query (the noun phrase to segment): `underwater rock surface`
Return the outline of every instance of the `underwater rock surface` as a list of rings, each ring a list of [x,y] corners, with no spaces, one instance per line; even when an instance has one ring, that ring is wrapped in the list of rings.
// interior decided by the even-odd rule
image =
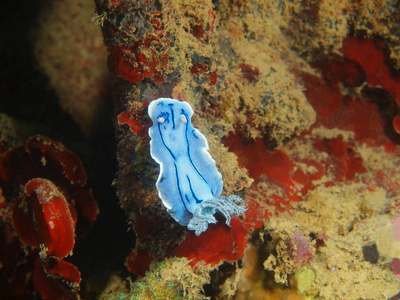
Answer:
[[[3,167],[0,198],[3,252],[2,273],[18,282],[19,289],[14,289],[4,280],[4,290],[19,291],[29,300],[39,292],[46,298],[51,298],[48,286],[71,298],[100,299],[120,298],[231,299],[262,299],[318,297],[322,299],[364,298],[387,299],[399,293],[399,231],[400,98],[399,81],[399,7],[397,1],[202,1],[162,1],[96,0],[97,14],[87,2],[67,0],[50,2],[34,22],[29,40],[33,46],[30,54],[28,39],[20,39],[27,17],[35,14],[28,1],[23,1],[20,20],[4,8],[5,40],[3,81],[10,86],[0,104],[0,160],[18,168]],[[192,124],[207,137],[210,154],[224,179],[222,196],[237,195],[244,199],[247,211],[226,226],[224,217],[216,214],[217,224],[212,224],[199,236],[176,223],[164,209],[155,187],[160,167],[151,159],[148,132],[151,122],[147,114],[150,101],[162,96],[188,102],[196,112]],[[95,163],[87,168],[90,183],[113,171],[106,162],[115,158],[104,150],[113,138],[106,139],[102,127],[111,119],[100,114],[107,104],[103,97],[108,88],[103,47],[94,26],[101,28],[109,54],[108,67],[112,78],[119,168],[114,181],[120,203],[102,191],[112,183],[110,179],[91,186],[104,200],[100,202],[102,227],[87,231],[97,216],[97,204],[83,182],[80,164],[64,152],[57,139],[80,155],[85,167],[92,158]],[[117,210],[120,204],[137,238],[116,235],[117,229],[127,231],[124,217],[109,209],[112,203]],[[89,233],[85,248],[75,241],[74,233]],[[10,160],[8,151],[16,147],[19,159]],[[86,144],[94,142],[96,149],[79,147],[83,139]],[[26,139],[41,132],[35,141],[25,145]],[[47,212],[69,211],[58,218]],[[12,116],[19,125],[12,127],[7,115]],[[11,48],[17,37],[21,50]],[[122,262],[134,246],[126,261],[130,275]],[[15,170],[28,171],[17,178]],[[36,68],[28,77],[25,69]],[[40,79],[38,70],[48,77]],[[73,248],[74,256],[65,258]],[[36,127],[32,121],[46,125]],[[51,87],[39,88],[40,83]]]
[[[215,268],[221,272],[232,262],[245,261],[243,266],[234,266],[219,283],[220,299],[232,294],[239,300],[257,290],[258,297],[272,296],[273,292],[258,288],[263,281],[282,283],[290,287],[294,294],[330,298],[353,297],[350,287],[357,278],[365,278],[357,291],[364,297],[384,299],[396,294],[400,286],[398,281],[386,279],[391,272],[389,264],[398,254],[382,252],[381,239],[385,240],[399,211],[397,162],[399,158],[398,111],[398,51],[397,46],[398,10],[390,3],[366,2],[360,5],[348,1],[296,2],[291,1],[229,2],[162,1],[158,2],[106,1],[96,0],[98,16],[110,54],[109,64],[114,86],[114,98],[117,120],[119,170],[116,183],[121,204],[128,214],[138,238],[138,245],[128,258],[127,264],[132,271],[143,276],[150,262],[176,256],[189,258],[194,268]],[[173,223],[160,207],[154,187],[158,168],[149,158],[149,137],[145,134],[151,123],[146,115],[149,102],[162,96],[187,101],[197,113],[192,123],[209,138],[210,152],[224,179],[224,194],[239,193],[245,200],[247,209],[242,220],[232,219],[231,228],[214,225],[198,237]],[[364,260],[363,248],[373,243],[377,245],[379,258],[375,264]],[[383,224],[387,231],[371,234],[377,223]],[[343,246],[348,239],[356,241],[351,249]],[[322,284],[330,271],[331,281],[327,287]],[[366,230],[366,240],[358,240],[362,230]],[[320,258],[337,253],[325,263]],[[353,268],[345,264],[349,261],[358,261]],[[321,209],[326,206],[332,211],[331,216]],[[335,280],[340,277],[345,280],[341,287]],[[321,225],[321,214],[328,225]],[[381,23],[389,17],[393,22]]]

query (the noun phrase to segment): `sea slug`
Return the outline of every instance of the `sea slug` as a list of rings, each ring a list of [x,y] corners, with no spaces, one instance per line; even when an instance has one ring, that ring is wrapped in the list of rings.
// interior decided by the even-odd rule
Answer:
[[[148,113],[154,124],[149,128],[150,144],[150,153],[152,157],[160,166],[160,172],[156,185],[159,196],[168,212],[180,225],[187,226],[189,230],[194,230],[197,236],[208,229],[208,224],[217,223],[214,214],[218,212],[225,217],[228,226],[232,217],[237,217],[246,211],[245,207],[237,205],[244,202],[241,198],[235,195],[227,197],[221,195],[223,184],[222,177],[208,151],[208,142],[202,133],[192,125],[191,120],[193,113],[192,107],[186,102],[168,98],[160,98],[151,102],[148,108]]]

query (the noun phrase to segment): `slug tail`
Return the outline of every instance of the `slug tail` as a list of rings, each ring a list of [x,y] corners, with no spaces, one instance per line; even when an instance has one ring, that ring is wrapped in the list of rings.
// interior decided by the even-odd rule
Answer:
[[[225,217],[227,226],[230,226],[230,220],[233,218],[243,214],[246,210],[245,206],[239,205],[245,202],[241,198],[235,195],[233,195],[228,197],[220,196],[204,201],[198,206],[194,212],[192,217],[189,222],[187,226],[189,230],[193,230],[198,237],[202,232],[207,230],[209,224],[213,224],[217,222],[214,216],[214,214],[218,212]]]

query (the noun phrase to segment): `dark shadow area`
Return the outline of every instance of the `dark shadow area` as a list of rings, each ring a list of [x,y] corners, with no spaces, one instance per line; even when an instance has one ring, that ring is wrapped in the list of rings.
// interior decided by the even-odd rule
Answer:
[[[92,187],[94,196],[98,203],[100,212],[96,221],[86,236],[78,238],[74,250],[73,256],[71,256],[70,261],[79,267],[80,272],[82,273],[81,296],[85,299],[97,299],[99,294],[106,286],[112,275],[116,275],[124,279],[132,275],[125,266],[125,260],[131,250],[135,245],[135,237],[133,231],[129,229],[125,213],[120,207],[115,189],[112,185],[117,170],[116,151],[116,143],[112,121],[112,102],[110,98],[104,110],[104,114],[99,120],[105,120],[96,126],[96,131],[90,141],[89,147],[90,151],[86,153],[87,157],[83,159],[88,175],[88,186]]]
[[[51,138],[67,137],[82,138],[82,134],[79,128],[74,122],[71,116],[61,109],[54,91],[48,88],[48,78],[38,70],[33,53],[33,48],[30,39],[30,32],[36,24],[36,18],[46,0],[32,1],[26,0],[24,1],[2,1],[0,5],[0,29],[1,27],[0,40],[1,44],[0,51],[1,58],[0,77],[0,111],[9,115],[18,120],[41,124],[48,128],[48,132],[41,132],[41,134],[47,135]]]

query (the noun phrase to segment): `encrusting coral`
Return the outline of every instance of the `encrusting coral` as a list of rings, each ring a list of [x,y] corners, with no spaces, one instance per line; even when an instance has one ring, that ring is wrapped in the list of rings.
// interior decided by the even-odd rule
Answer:
[[[199,299],[204,297],[203,285],[209,282],[210,278],[207,270],[193,270],[186,258],[171,258],[160,263],[152,264],[149,271],[144,278],[132,283],[130,294],[130,299],[177,299]]]
[[[114,86],[114,98],[117,120],[119,170],[116,181],[121,206],[127,211],[139,241],[127,262],[132,271],[143,276],[152,260],[163,260],[176,256],[191,259],[190,265],[196,268],[222,268],[224,262],[237,262],[244,256],[245,267],[237,265],[233,277],[218,278],[219,285],[233,296],[238,281],[243,284],[236,296],[248,295],[263,283],[264,278],[258,276],[244,288],[243,276],[252,272],[246,265],[246,246],[255,228],[268,236],[275,251],[261,261],[253,271],[269,273],[268,280],[285,283],[292,289],[296,289],[296,277],[303,294],[310,296],[319,294],[326,298],[353,296],[350,285],[356,281],[366,298],[393,297],[400,283],[390,277],[390,265],[396,270],[396,254],[382,253],[382,236],[368,235],[368,244],[360,243],[361,228],[371,232],[375,222],[391,223],[399,213],[397,171],[391,163],[397,164],[400,139],[396,132],[400,132],[398,79],[395,68],[398,64],[398,10],[391,1],[280,1],[222,1],[217,3],[190,1],[159,1],[97,0],[97,13],[109,52],[109,64]],[[233,219],[230,228],[212,224],[199,238],[173,222],[161,205],[154,187],[158,172],[157,165],[150,160],[147,130],[151,124],[145,113],[150,101],[162,97],[168,97],[189,102],[196,112],[193,123],[210,140],[210,151],[222,173],[226,193],[236,193],[245,198],[247,210],[242,219]],[[330,206],[340,217],[339,226],[341,231],[330,234],[328,227],[314,227],[324,205],[330,205],[330,198],[336,199],[356,217],[347,219],[346,211],[339,207]],[[328,286],[322,285],[326,274],[342,274],[347,267],[349,271],[343,288],[330,276]],[[363,249],[374,244],[379,252],[379,259],[374,264],[364,258]],[[380,204],[372,207],[367,195],[381,193]],[[380,283],[382,288],[367,291],[368,278]],[[321,262],[333,252],[337,253],[327,265]],[[346,237],[360,242],[347,248]],[[357,282],[357,276],[365,279],[365,286]],[[377,155],[382,158],[381,164],[372,158]]]

